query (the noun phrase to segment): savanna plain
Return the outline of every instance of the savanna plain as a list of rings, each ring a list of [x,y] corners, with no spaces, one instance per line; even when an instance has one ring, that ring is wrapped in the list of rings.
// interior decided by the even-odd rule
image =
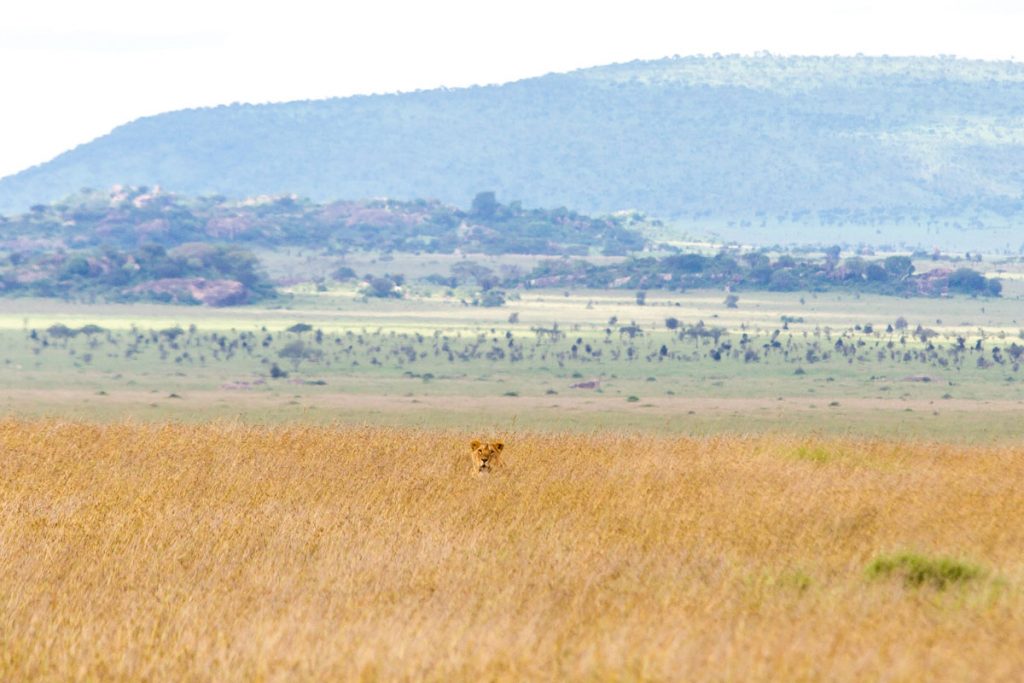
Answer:
[[[623,292],[527,292],[496,310],[466,305],[455,292],[412,291],[402,300],[367,303],[350,291],[297,291],[283,304],[218,311],[170,306],[69,305],[35,300],[5,300],[0,319],[3,382],[0,457],[0,680],[1020,680],[1024,675],[1024,483],[1019,295],[1011,281],[1002,299],[911,300],[843,294],[741,293],[737,308],[723,306],[721,293],[650,294],[643,303]],[[488,473],[477,473],[468,446],[474,437],[504,441],[503,462]]]

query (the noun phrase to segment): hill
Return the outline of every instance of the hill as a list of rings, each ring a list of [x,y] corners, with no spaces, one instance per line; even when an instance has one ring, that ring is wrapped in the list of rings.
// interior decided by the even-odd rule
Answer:
[[[320,201],[341,197],[427,197],[463,205],[483,188],[534,206],[571,206],[590,213],[635,208],[660,216],[739,228],[775,224],[929,226],[935,229],[1008,226],[1024,215],[1024,64],[939,58],[758,57],[686,57],[599,67],[493,86],[262,105],[236,105],[173,112],[137,120],[45,163],[0,181],[0,212],[25,211],[29,205],[57,200],[84,187],[108,187],[116,183],[162,185],[190,194],[221,194],[232,197],[293,192]]]
[[[49,205],[35,205],[28,213],[0,218],[0,295],[8,294],[120,300],[150,299],[228,305],[251,302],[274,294],[254,251],[296,247],[339,257],[351,251],[366,252],[521,254],[557,256],[622,256],[642,249],[649,244],[638,228],[643,219],[635,213],[594,218],[565,209],[524,209],[520,203],[500,204],[492,191],[478,193],[468,211],[434,201],[359,200],[321,204],[291,195],[231,201],[221,196],[188,197],[149,187],[116,186],[111,192],[86,191]]]

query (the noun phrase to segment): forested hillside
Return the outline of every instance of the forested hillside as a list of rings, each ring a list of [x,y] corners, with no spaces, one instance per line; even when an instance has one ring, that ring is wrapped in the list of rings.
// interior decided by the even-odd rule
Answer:
[[[0,181],[0,211],[8,213],[58,199],[85,187],[108,187],[116,183],[162,185],[187,193],[239,197],[292,192],[321,201],[341,197],[427,197],[465,206],[479,190],[490,189],[533,206],[569,206],[592,213],[637,208],[655,215],[699,220],[814,221],[824,225],[908,223],[978,227],[1024,219],[1024,65],[939,58],[687,57],[594,68],[495,86],[264,105],[236,105],[168,113],[135,121],[44,164]]]

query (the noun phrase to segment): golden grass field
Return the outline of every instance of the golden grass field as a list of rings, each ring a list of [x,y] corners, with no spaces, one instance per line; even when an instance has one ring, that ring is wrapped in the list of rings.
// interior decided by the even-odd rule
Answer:
[[[88,423],[0,419],[0,680],[659,680],[1020,681],[1024,672],[1024,446],[961,446],[928,442],[779,436],[686,438],[609,432],[472,434],[461,431],[298,425]],[[471,437],[503,437],[505,466],[491,474],[476,474],[469,456]],[[888,573],[876,560],[916,554]]]

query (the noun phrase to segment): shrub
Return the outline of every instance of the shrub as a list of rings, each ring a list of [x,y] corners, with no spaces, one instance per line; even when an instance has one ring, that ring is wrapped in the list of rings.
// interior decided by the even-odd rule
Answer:
[[[373,277],[366,283],[364,292],[366,296],[382,298],[402,298],[402,292],[398,284],[394,279],[387,277]]]
[[[345,281],[355,279],[357,276],[355,272],[351,267],[345,266],[340,266],[332,272],[331,277],[337,281]]]
[[[73,337],[78,334],[78,330],[69,327],[61,323],[57,323],[47,328],[47,334],[52,337],[57,338],[68,338]]]
[[[505,305],[505,294],[502,290],[491,289],[482,293],[479,302],[482,307],[499,307]]]
[[[793,453],[794,458],[811,462],[820,463],[825,463],[833,459],[833,455],[823,447],[819,446],[799,446]]]
[[[908,587],[919,587],[925,584],[929,584],[940,590],[954,583],[963,583],[981,576],[982,572],[980,568],[948,557],[931,558],[913,553],[903,553],[898,555],[877,557],[868,567],[867,571],[869,578],[882,578],[894,575],[900,576]]]

